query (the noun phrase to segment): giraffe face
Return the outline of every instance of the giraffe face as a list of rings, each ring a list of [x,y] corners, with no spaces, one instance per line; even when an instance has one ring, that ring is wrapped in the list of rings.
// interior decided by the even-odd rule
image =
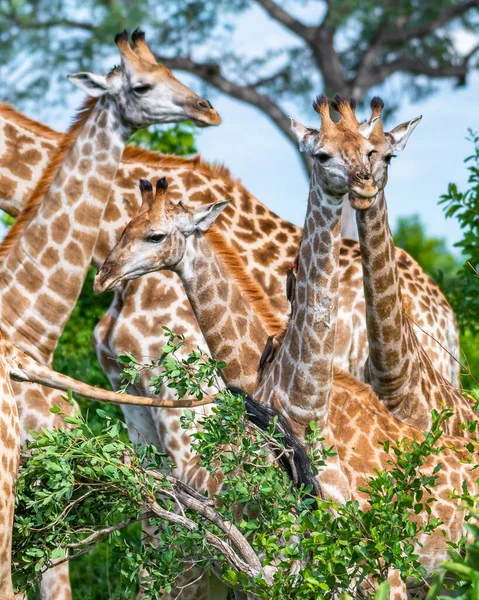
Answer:
[[[218,202],[197,207],[193,210],[187,209],[182,203],[174,204],[168,199],[168,185],[165,177],[157,181],[155,196],[150,181],[140,180],[140,187],[143,202],[139,213],[126,227],[120,239],[95,277],[94,288],[97,293],[117,287],[122,281],[134,279],[151,272],[162,270],[177,270],[188,251],[188,239],[207,231],[222,211],[228,205],[229,201]]]
[[[396,127],[389,132],[384,133],[380,119],[383,108],[383,103],[381,99],[376,97],[371,101],[372,116],[370,120],[360,126],[360,133],[364,127],[369,128],[371,124],[372,119],[379,117],[368,140],[374,145],[374,150],[370,157],[371,168],[374,178],[379,190],[383,190],[387,184],[388,176],[388,169],[392,159],[396,156],[396,153],[402,151],[406,146],[409,137],[422,118],[422,116],[417,117],[401,124]]]
[[[359,134],[359,124],[356,119],[350,104],[345,105],[342,100],[338,107],[342,118],[338,123],[334,123],[329,116],[329,101],[321,96],[314,106],[321,116],[322,126],[320,130],[307,128],[292,119],[292,128],[300,144],[300,149],[313,157],[316,176],[321,187],[331,196],[335,196],[339,199],[349,192],[359,205],[369,205],[377,193],[377,188],[372,176],[369,159],[375,147],[367,139],[372,132],[377,119]]]
[[[155,57],[146,44],[143,33],[136,31],[132,34],[133,50],[128,40],[126,31],[116,36],[115,40],[121,55],[121,66],[115,68],[106,76],[85,72],[69,75],[70,81],[91,96],[98,97],[109,94],[116,102],[123,124],[132,131],[153,124],[179,122],[190,120],[200,126],[217,125],[221,124],[221,118],[208,101],[198,96],[194,92],[177,80],[170,70],[157,62]]]

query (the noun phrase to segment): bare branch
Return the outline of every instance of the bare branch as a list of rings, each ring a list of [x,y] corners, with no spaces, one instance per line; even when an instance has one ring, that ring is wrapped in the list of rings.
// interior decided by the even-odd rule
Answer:
[[[39,21],[31,21],[25,20],[20,17],[13,11],[9,12],[1,12],[0,17],[19,27],[26,29],[47,29],[57,27],[69,27],[89,31],[93,31],[94,27],[91,23],[67,19],[56,19],[38,22]]]
[[[222,554],[231,567],[237,571],[245,573],[250,578],[254,578],[261,575],[269,585],[272,583],[272,577],[262,567],[258,557],[244,537],[244,547],[241,549],[246,551],[240,555],[232,549],[229,544],[218,536],[207,531],[203,531],[207,543],[213,548]],[[190,531],[194,531],[198,529],[198,524],[190,519],[164,509],[156,502],[149,500],[146,507],[158,517],[172,523],[178,524]],[[248,559],[251,553],[255,558],[253,562]],[[196,511],[209,520],[208,516],[199,511]]]
[[[473,8],[479,7],[479,0],[469,0],[460,4],[452,6],[446,9],[435,19],[424,25],[408,28],[403,19],[394,21],[388,24],[388,16],[386,12],[379,23],[376,31],[372,38],[370,45],[364,53],[359,63],[351,93],[358,99],[364,91],[372,86],[368,83],[375,70],[377,60],[386,46],[399,43],[405,44],[414,39],[420,39],[433,33],[450,22],[466,13]],[[385,75],[379,82],[383,81],[391,72],[384,70]],[[461,74],[456,76],[462,77],[466,75]],[[376,74],[380,74],[381,69]],[[372,80],[375,81],[374,74]],[[430,75],[435,77],[440,75]]]
[[[330,26],[328,17],[329,15],[329,9],[322,23],[318,26],[306,26],[295,18],[281,7],[273,0],[255,0],[273,19],[282,24],[291,31],[300,37],[310,46],[314,58],[323,77],[325,84],[326,92],[331,93],[340,91],[347,92],[343,66],[334,46],[334,28]]]
[[[280,129],[283,134],[293,145],[297,150],[297,141],[290,128],[290,121],[279,105],[266,95],[259,92],[252,86],[241,86],[225,78],[221,73],[221,69],[219,65],[212,63],[204,63],[194,62],[190,57],[177,57],[171,58],[157,55],[157,59],[170,68],[185,71],[197,76],[207,83],[228,95],[244,102],[262,111]],[[310,165],[308,157],[300,155],[303,166],[308,176],[310,172]]]
[[[368,89],[382,83],[391,75],[398,72],[409,73],[416,75],[424,75],[428,77],[436,79],[447,78],[456,78],[460,81],[463,81],[467,75],[469,70],[468,63],[474,54],[479,50],[479,45],[461,60],[458,65],[448,64],[437,66],[432,66],[422,61],[406,56],[401,56],[390,62],[382,65],[364,74],[361,81],[357,80],[353,82],[352,86],[356,94],[360,96]]]
[[[96,545],[102,541],[111,533],[123,529],[131,524],[153,517],[153,512],[146,512],[137,517],[128,519],[115,525],[112,525],[96,531],[79,542],[71,543],[66,545],[67,548],[82,548],[86,546]]]
[[[398,27],[384,34],[384,43],[389,43],[404,42],[425,37],[444,26],[453,20],[463,15],[473,8],[479,8],[479,0],[468,0],[460,4],[453,5],[446,9],[435,19],[424,25],[415,27],[407,28],[404,23]]]
[[[317,31],[317,27],[308,26],[299,21],[281,7],[273,0],[255,0],[272,18],[300,37],[308,41],[314,40]]]

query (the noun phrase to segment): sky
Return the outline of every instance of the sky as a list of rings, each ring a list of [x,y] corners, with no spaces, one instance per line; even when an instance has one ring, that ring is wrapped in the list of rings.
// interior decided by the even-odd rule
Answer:
[[[466,140],[468,128],[479,129],[479,112],[476,107],[479,94],[479,74],[469,77],[467,88],[454,89],[454,83],[446,81],[438,84],[438,92],[424,100],[413,104],[405,99],[400,108],[393,117],[391,127],[420,115],[424,117],[412,135],[405,150],[392,163],[386,194],[392,228],[400,216],[419,214],[428,234],[446,238],[449,248],[462,236],[455,220],[446,220],[437,201],[452,181],[462,190],[467,182],[467,173],[463,161],[471,153],[472,145]],[[223,118],[221,127],[199,130],[197,146],[204,159],[223,163],[229,167],[233,175],[241,179],[246,187],[270,208],[282,217],[299,225],[303,223],[306,207],[308,183],[296,151],[279,130],[259,110],[211,90],[208,96]],[[231,37],[231,46],[247,55],[260,54],[264,48],[278,48],[295,42],[292,35],[266,17],[258,7],[238,18],[236,28]],[[81,95],[73,90],[67,108],[60,110],[31,110],[27,113],[33,118],[40,118],[55,129],[66,129],[75,108],[81,101]],[[318,117],[311,108],[308,113],[292,105],[289,115],[307,125],[318,127]],[[317,22],[321,3],[304,6],[301,16],[306,22]],[[178,77],[198,92],[203,89],[200,82],[183,73],[177,73]],[[466,51],[474,42],[465,34],[457,38],[459,46]],[[118,60],[112,56],[112,63]]]

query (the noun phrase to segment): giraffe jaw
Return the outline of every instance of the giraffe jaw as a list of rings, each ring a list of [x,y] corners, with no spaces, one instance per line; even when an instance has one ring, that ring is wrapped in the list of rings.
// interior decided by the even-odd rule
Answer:
[[[356,210],[365,210],[371,207],[374,203],[376,199],[378,191],[377,188],[374,188],[374,193],[369,194],[365,194],[363,190],[351,189],[349,195],[349,200],[352,207]]]

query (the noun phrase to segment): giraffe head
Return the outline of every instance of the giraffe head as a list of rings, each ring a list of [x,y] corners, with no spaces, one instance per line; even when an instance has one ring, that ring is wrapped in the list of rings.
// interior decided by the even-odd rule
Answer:
[[[187,251],[187,240],[190,236],[207,231],[230,201],[224,201],[203,205],[191,210],[186,208],[181,202],[173,203],[168,197],[168,184],[166,178],[160,178],[156,185],[156,195],[150,182],[146,180],[140,180],[140,189],[142,197],[142,203],[139,213],[126,227],[118,243],[113,249],[95,277],[94,288],[97,293],[116,287],[123,281],[137,278],[144,274],[164,269],[174,270],[181,262]]]
[[[422,116],[417,117],[409,121],[403,123],[388,132],[384,132],[382,125],[381,119],[384,103],[382,99],[378,97],[374,97],[371,101],[371,118],[359,127],[360,132],[364,127],[368,130],[373,119],[376,119],[373,130],[369,137],[369,141],[374,145],[374,151],[370,157],[371,168],[374,178],[379,190],[383,190],[388,180],[388,168],[393,157],[405,148],[409,137],[422,118]]]
[[[307,152],[313,157],[315,174],[321,187],[329,194],[338,198],[338,203],[348,191],[356,200],[359,205],[369,205],[377,193],[377,188],[372,176],[369,159],[374,147],[367,139],[372,132],[378,119],[373,120],[359,132],[359,123],[356,118],[353,101],[346,97],[336,96],[332,106],[340,113],[340,120],[336,124],[330,117],[330,100],[325,96],[319,96],[313,105],[314,110],[321,116],[321,126],[319,130],[305,127],[292,119],[292,128],[300,144],[301,151]]]
[[[92,97],[110,96],[115,100],[122,120],[129,129],[134,130],[153,124],[185,121],[190,120],[201,126],[216,125],[220,124],[221,118],[208,101],[198,96],[191,90],[180,82],[176,78],[168,68],[158,63],[154,55],[146,44],[144,33],[137,29],[132,35],[133,49],[130,45],[127,32],[123,31],[114,38],[121,55],[121,65],[114,68],[107,76],[86,72],[77,73],[68,76],[71,82]]]

